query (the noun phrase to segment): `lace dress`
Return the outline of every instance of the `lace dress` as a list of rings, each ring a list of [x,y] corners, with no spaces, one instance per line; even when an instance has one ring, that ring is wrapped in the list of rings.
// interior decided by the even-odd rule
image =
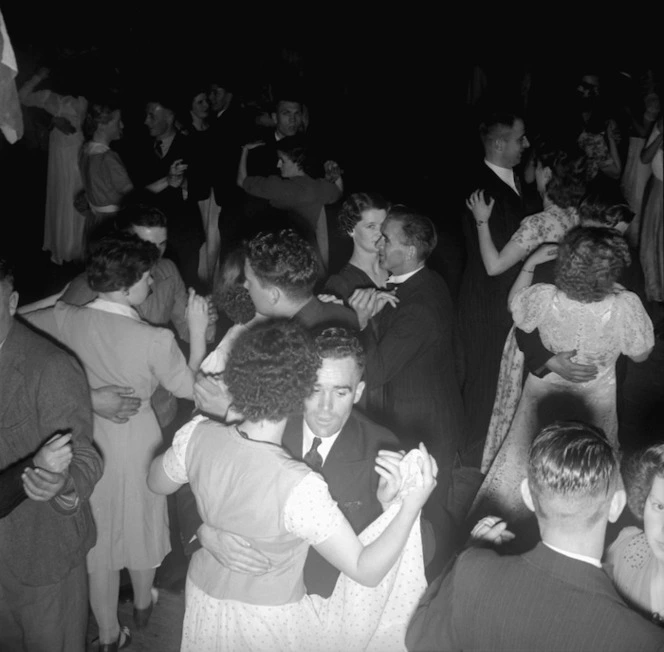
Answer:
[[[305,594],[301,571],[310,545],[314,545],[328,538],[343,518],[322,477],[301,463],[283,459],[287,454],[278,446],[243,438],[232,428],[197,417],[179,431],[163,460],[165,473],[176,482],[191,482],[203,520],[209,524],[219,517],[228,527],[252,540],[252,544],[270,557],[273,566],[264,576],[234,576],[217,564],[216,572],[197,577],[197,568],[210,569],[211,557],[204,549],[196,552],[189,569],[186,590],[186,607],[181,650],[191,652],[222,650],[302,652],[371,650],[376,652],[405,651],[405,632],[411,616],[426,587],[422,557],[419,520],[413,528],[401,556],[379,585],[372,588],[359,585],[342,574],[330,599]],[[233,438],[233,448],[243,456],[246,447],[257,464],[244,464],[239,471],[231,460],[220,459],[226,477],[240,471],[226,487],[209,492],[204,478],[195,477],[200,448],[200,437]],[[288,473],[299,475],[277,515],[280,532],[274,537],[271,525],[255,522],[261,506],[252,509],[251,504],[265,503],[264,496],[251,496],[251,492],[266,463],[285,465],[272,491],[278,493]],[[398,511],[398,505],[394,504],[364,530],[359,538],[366,545],[382,532]],[[402,460],[403,493],[421,478],[416,459],[420,453],[415,449]],[[209,595],[217,590],[244,595],[244,599],[218,599]],[[261,537],[249,537],[248,531],[257,526]],[[211,575],[222,575],[221,582]]]
[[[513,325],[508,334],[503,351],[495,398],[483,453],[481,471],[486,472],[505,438],[513,421],[522,391],[523,378],[524,356],[518,346]],[[524,218],[519,228],[511,239],[530,254],[543,243],[559,243],[568,231],[579,224],[578,212],[573,208],[561,208],[554,204],[539,213]]]
[[[526,474],[529,447],[534,436],[541,428],[555,420],[576,419],[586,421],[602,428],[611,442],[618,445],[617,432],[615,363],[619,355],[638,356],[650,350],[655,345],[652,323],[638,297],[620,287],[599,302],[583,303],[570,299],[553,285],[537,284],[518,292],[513,299],[511,307],[515,325],[527,332],[539,329],[544,346],[554,353],[577,350],[574,362],[597,365],[598,377],[585,383],[572,383],[552,372],[543,378],[528,376],[509,432],[492,462],[474,503],[473,511],[481,514],[494,513],[513,523],[530,515],[521,499],[520,484]]]

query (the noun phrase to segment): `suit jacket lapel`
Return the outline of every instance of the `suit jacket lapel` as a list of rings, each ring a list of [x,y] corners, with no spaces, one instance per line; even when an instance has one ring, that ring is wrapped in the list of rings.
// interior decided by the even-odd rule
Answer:
[[[293,416],[288,419],[282,440],[282,444],[290,453],[292,457],[298,460],[302,460],[302,447],[303,439],[302,424],[303,418],[300,414],[296,416]]]
[[[20,346],[20,325],[15,322],[12,326],[8,335],[0,351],[0,396],[2,400],[0,404],[3,408],[0,412],[0,426],[4,421],[4,415],[8,407],[12,404],[14,395],[22,384],[20,380],[23,376],[24,358],[24,354]]]

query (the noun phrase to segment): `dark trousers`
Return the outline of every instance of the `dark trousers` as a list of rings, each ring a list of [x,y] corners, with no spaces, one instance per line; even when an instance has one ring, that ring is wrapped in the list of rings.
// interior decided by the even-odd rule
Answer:
[[[22,585],[11,579],[4,578],[0,582],[0,652],[84,652],[88,613],[88,581],[85,562],[82,562],[58,583],[44,586],[35,587]]]

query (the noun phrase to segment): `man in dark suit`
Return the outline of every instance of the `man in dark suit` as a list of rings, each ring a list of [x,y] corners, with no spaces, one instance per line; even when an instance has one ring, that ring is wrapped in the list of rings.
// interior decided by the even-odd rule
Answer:
[[[502,556],[489,549],[471,549],[461,555],[449,575],[440,578],[430,586],[417,609],[408,629],[406,644],[409,651],[494,650],[583,651],[664,650],[664,636],[661,630],[630,609],[621,598],[601,566],[607,524],[617,520],[625,504],[625,492],[621,488],[618,457],[600,429],[578,422],[558,422],[544,428],[531,445],[527,477],[522,484],[523,500],[537,517],[542,540],[534,549],[522,555]]]
[[[149,137],[137,146],[137,151],[127,162],[136,187],[141,189],[137,194],[141,201],[154,205],[165,213],[168,219],[169,238],[167,255],[173,258],[187,287],[200,288],[198,276],[199,253],[204,237],[200,212],[196,201],[190,201],[185,180],[192,153],[188,138],[175,127],[175,100],[165,91],[153,91],[145,107],[145,124]]]
[[[508,293],[518,273],[517,266],[497,276],[488,276],[481,257],[476,223],[471,212],[467,211],[463,218],[463,226],[467,258],[459,295],[459,325],[464,347],[465,359],[463,397],[467,426],[466,438],[460,452],[465,465],[479,467],[494,401],[503,347],[512,322],[507,303]],[[525,216],[540,210],[541,202],[536,193],[522,184],[515,169],[521,161],[522,152],[529,146],[523,120],[513,114],[493,114],[480,125],[480,133],[486,157],[473,178],[473,189],[480,189],[495,200],[491,216],[491,233],[496,247],[499,251],[505,246]]]
[[[331,327],[320,330],[315,339],[316,349],[322,360],[313,394],[305,401],[304,414],[290,417],[283,438],[283,445],[294,458],[305,461],[326,479],[330,492],[356,533],[360,532],[381,514],[398,489],[393,483],[394,473],[402,454],[397,451],[400,442],[390,431],[374,423],[354,409],[364,390],[363,374],[365,362],[365,352],[355,332],[345,328]],[[240,571],[259,574],[267,570],[269,562],[266,557],[249,547],[249,542],[235,535],[202,526],[197,532],[202,545],[212,552],[222,564]],[[328,597],[334,588],[340,572],[311,547],[304,568],[304,580],[308,592]],[[185,534],[188,540],[202,522],[188,519],[189,527]],[[380,465],[376,473],[377,455],[382,449]]]
[[[448,289],[442,277],[426,267],[426,260],[437,244],[437,234],[431,220],[398,204],[390,209],[381,227],[382,237],[379,247],[379,264],[391,273],[387,284],[394,284],[396,300],[388,303],[371,319],[381,301],[390,298],[372,289],[355,291],[348,302],[356,311],[367,342],[367,361],[366,380],[368,393],[367,408],[370,416],[395,432],[407,449],[423,441],[439,465],[438,486],[432,496],[438,495],[445,507],[457,446],[463,431],[463,408],[459,385],[457,357],[460,351],[455,312]]]
[[[102,475],[102,461],[92,442],[92,414],[89,389],[83,370],[71,356],[15,319],[18,295],[13,286],[13,274],[7,262],[0,258],[0,456],[3,502],[11,496],[0,519],[0,650],[51,650],[83,652],[87,627],[87,591],[86,554],[95,543],[96,532],[88,500],[96,483]],[[54,467],[48,461],[44,444],[58,434],[66,434],[56,445],[72,455],[68,467]]]

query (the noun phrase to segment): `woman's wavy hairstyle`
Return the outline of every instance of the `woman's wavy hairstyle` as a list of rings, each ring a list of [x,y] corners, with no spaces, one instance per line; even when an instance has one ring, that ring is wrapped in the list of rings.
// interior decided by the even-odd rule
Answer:
[[[315,350],[311,336],[299,323],[289,320],[274,320],[250,329],[240,336],[230,352],[223,375],[224,380],[233,399],[232,408],[242,414],[247,421],[256,422],[264,420],[278,422],[292,414],[302,412],[305,399],[312,393],[321,361]]]
[[[543,166],[551,169],[552,175],[546,187],[546,194],[553,203],[561,208],[577,208],[586,193],[586,187],[588,159],[582,150],[576,146],[562,149],[543,142],[538,145],[535,159]]]
[[[389,203],[380,194],[372,193],[358,192],[350,195],[343,203],[338,213],[337,220],[340,233],[345,236],[348,236],[362,218],[362,213],[369,210],[389,210]]]
[[[86,268],[88,283],[95,292],[110,292],[129,288],[139,281],[145,272],[149,271],[156,263],[160,256],[158,248],[152,243],[143,240],[132,234],[125,232],[117,232],[103,237],[92,245],[88,257]]]
[[[255,307],[248,291],[244,286],[244,264],[247,256],[244,243],[230,251],[224,258],[220,265],[214,281],[212,296],[212,301],[219,312],[224,312],[234,324],[244,324],[251,320],[256,314]]]
[[[115,112],[121,110],[121,104],[119,96],[111,93],[92,99],[88,105],[86,114],[83,125],[83,133],[87,141],[92,137],[99,126],[106,124],[111,121]]]
[[[621,235],[613,229],[586,227],[576,227],[568,232],[561,243],[555,269],[555,285],[571,299],[584,303],[598,302],[612,292],[615,284],[625,267],[630,264],[631,260],[627,243]]]
[[[627,497],[627,501],[630,511],[639,521],[643,521],[643,517],[646,500],[650,492],[656,476],[664,478],[664,444],[660,443],[641,450],[625,458],[621,469]]]

